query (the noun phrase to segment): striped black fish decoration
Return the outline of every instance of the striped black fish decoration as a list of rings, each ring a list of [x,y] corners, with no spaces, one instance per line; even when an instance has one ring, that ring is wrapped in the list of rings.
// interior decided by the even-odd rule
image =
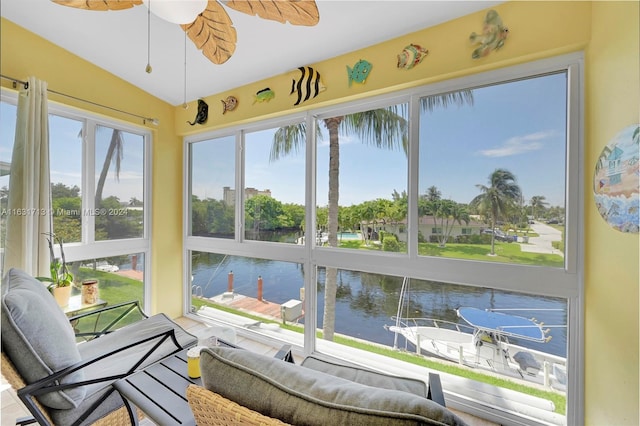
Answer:
[[[319,72],[310,67],[299,67],[298,69],[301,74],[298,80],[293,79],[290,95],[297,92],[297,101],[293,104],[296,106],[312,97],[314,98],[322,91],[326,89],[321,80],[321,77]]]

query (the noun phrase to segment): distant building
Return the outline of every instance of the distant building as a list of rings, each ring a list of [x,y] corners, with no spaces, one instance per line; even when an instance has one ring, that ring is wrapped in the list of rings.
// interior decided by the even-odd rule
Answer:
[[[465,235],[480,234],[483,229],[487,227],[487,224],[481,222],[477,216],[474,216],[467,225],[464,221],[460,224],[456,222],[453,226],[450,236],[455,237],[459,235]],[[377,221],[373,225],[373,231],[377,232],[381,230],[395,234],[401,242],[407,242],[407,222],[406,219],[395,223],[385,223]],[[433,216],[427,215],[419,218],[419,230],[427,241],[433,235],[443,235],[443,230],[439,223],[441,219],[437,219],[435,224]]]
[[[245,200],[259,195],[263,195],[271,198],[272,196],[270,189],[266,189],[261,191],[255,188],[245,188],[244,197],[245,195]],[[236,191],[227,186],[223,187],[223,200],[225,204],[230,205],[235,205],[235,199]]]

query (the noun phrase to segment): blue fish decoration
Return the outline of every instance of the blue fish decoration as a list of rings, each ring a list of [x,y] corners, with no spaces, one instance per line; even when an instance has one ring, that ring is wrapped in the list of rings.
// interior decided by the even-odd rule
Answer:
[[[297,93],[297,99],[293,106],[299,105],[302,102],[306,101],[312,97],[315,98],[320,92],[325,90],[326,88],[322,83],[320,73],[311,67],[299,67],[300,77],[292,80],[292,85],[290,95],[296,93]]]
[[[371,71],[372,67],[371,63],[365,60],[359,60],[354,66],[353,68],[347,66],[347,68],[349,87],[351,87],[353,81],[359,83],[365,83],[366,79]]]

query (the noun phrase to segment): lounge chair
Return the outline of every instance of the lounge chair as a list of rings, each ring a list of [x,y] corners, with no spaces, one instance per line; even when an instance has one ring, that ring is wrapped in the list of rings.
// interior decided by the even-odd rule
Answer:
[[[163,314],[147,317],[136,301],[107,307],[71,318],[65,315],[42,283],[19,269],[10,269],[2,281],[1,325],[2,357],[2,373],[16,391],[18,396],[32,415],[33,419],[18,419],[20,424],[37,422],[43,425],[119,425],[130,424],[130,415],[122,398],[112,386],[113,382],[149,364],[196,343],[197,339]],[[119,319],[82,335],[82,343],[77,344],[72,321],[77,328],[79,321],[85,321],[92,315],[104,315],[109,312],[120,312]],[[140,313],[140,320],[121,327],[121,320],[134,311]]]

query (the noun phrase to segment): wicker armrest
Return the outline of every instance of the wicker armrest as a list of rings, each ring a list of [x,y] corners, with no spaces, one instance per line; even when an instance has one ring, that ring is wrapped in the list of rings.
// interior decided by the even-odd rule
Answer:
[[[288,425],[277,419],[265,416],[257,412],[240,405],[218,394],[196,385],[191,384],[187,388],[187,399],[194,416],[197,426],[209,426],[225,424],[239,424],[249,426],[284,426]]]

